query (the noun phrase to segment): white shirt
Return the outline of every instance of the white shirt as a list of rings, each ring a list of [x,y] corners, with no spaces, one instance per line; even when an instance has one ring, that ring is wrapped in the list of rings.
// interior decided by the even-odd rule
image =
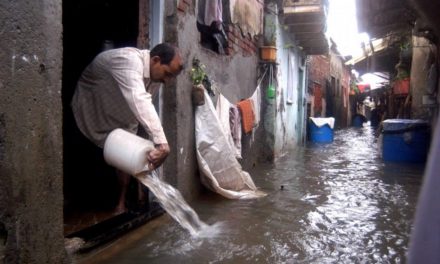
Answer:
[[[102,149],[106,138],[111,131],[117,128],[121,128],[133,133],[137,133],[138,125],[141,124],[149,135],[151,140],[156,144],[163,144],[167,142],[160,120],[152,102],[152,95],[153,85],[150,85],[150,52],[146,50],[141,50],[134,48],[122,48],[110,50],[100,53],[84,71],[79,80],[72,101],[72,108],[77,125],[83,134]]]

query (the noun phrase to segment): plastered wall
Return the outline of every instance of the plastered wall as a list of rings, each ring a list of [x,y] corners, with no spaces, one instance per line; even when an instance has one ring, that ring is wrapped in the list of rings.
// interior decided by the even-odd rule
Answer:
[[[63,238],[62,158],[61,81],[62,51],[61,30],[61,0],[17,1],[1,1],[0,6],[0,16],[2,20],[0,27],[2,40],[0,44],[0,57],[2,62],[0,66],[0,132],[0,263],[66,263]]]

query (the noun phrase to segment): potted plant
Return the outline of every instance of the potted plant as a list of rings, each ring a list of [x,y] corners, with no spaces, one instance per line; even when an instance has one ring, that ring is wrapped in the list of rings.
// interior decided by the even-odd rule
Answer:
[[[193,59],[192,68],[190,74],[190,78],[192,82],[193,85],[192,90],[192,101],[195,106],[199,106],[204,104],[205,103],[204,98],[204,92],[205,88],[203,83],[204,83],[207,78],[207,74],[205,72],[205,65],[201,64],[199,60],[195,58]]]
[[[262,60],[271,62],[275,62],[276,60],[276,52],[277,50],[275,46],[261,46],[260,49],[260,55]]]

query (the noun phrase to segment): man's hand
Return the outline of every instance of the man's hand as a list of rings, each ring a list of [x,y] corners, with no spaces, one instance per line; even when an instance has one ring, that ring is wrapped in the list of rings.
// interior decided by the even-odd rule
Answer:
[[[164,162],[168,155],[170,151],[169,146],[168,144],[159,144],[154,146],[156,148],[149,152],[148,156],[149,166],[150,170],[153,170],[157,168]]]

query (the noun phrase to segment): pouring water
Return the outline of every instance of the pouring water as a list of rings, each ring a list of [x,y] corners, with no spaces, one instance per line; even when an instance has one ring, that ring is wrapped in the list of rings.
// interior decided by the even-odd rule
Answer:
[[[136,178],[143,184],[148,187],[151,192],[155,195],[159,202],[169,215],[174,219],[183,227],[189,231],[193,236],[197,236],[209,227],[209,226],[200,220],[196,212],[187,204],[179,191],[160,179],[156,171],[146,172],[136,175]]]
[[[196,236],[200,237],[211,236],[217,233],[218,223],[210,226],[201,221],[196,213],[185,201],[179,191],[160,179],[156,171],[148,172],[148,166],[144,163],[147,159],[147,153],[154,148],[154,144],[150,141],[137,136],[122,129],[115,129],[107,137],[104,147],[104,157],[107,163],[123,171],[128,174],[133,175],[155,195],[159,202],[169,215],[173,218],[182,226],[190,232],[192,236]]]

